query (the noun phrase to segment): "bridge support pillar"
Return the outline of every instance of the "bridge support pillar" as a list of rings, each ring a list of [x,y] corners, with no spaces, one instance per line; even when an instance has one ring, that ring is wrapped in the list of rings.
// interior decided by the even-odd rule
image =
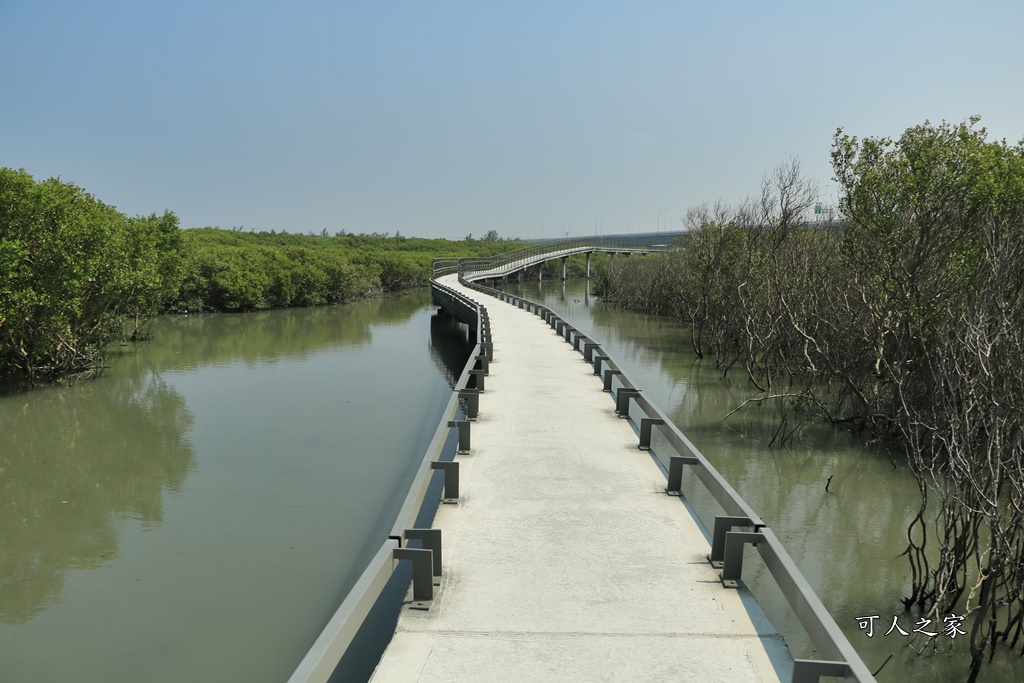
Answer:
[[[568,257],[564,255],[561,259],[561,280],[564,282],[567,278],[567,263]]]
[[[586,279],[589,280],[591,276],[591,259],[593,252],[587,252],[586,257]]]

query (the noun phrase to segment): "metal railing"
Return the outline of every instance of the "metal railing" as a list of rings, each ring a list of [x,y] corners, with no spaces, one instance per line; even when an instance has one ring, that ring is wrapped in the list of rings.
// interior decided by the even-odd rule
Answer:
[[[288,683],[327,683],[400,561],[409,559],[413,566],[413,602],[419,606],[427,606],[433,597],[434,578],[441,575],[441,532],[437,529],[418,529],[413,526],[422,508],[435,469],[444,473],[443,503],[456,503],[459,497],[458,461],[441,459],[451,429],[458,428],[457,453],[470,449],[470,420],[477,418],[479,395],[493,352],[486,309],[459,292],[432,281],[435,299],[443,301],[445,308],[464,321],[473,320],[471,327],[476,331],[478,340],[445,408],[436,431],[427,447],[407,496],[389,534],[290,678]],[[410,548],[402,544],[408,540],[420,541],[423,548]],[[466,420],[457,420],[461,404]]]
[[[668,461],[666,494],[680,496],[683,473],[688,466],[726,513],[715,518],[709,562],[722,569],[723,586],[740,587],[744,546],[752,543],[823,660],[794,659],[792,683],[811,683],[823,676],[834,676],[866,683],[875,679],[807,582],[774,533],[662,411],[646,397],[602,347],[546,307],[523,298],[477,284],[464,276],[485,277],[490,268],[471,265],[462,258],[441,266],[449,274],[460,271],[460,283],[539,315],[589,362],[616,403],[616,414],[633,421],[638,431],[638,449],[650,451],[653,428],[658,428],[676,453]],[[434,578],[441,574],[441,530],[414,528],[416,518],[422,508],[434,469],[445,473],[443,502],[458,502],[458,462],[441,459],[451,429],[458,428],[457,453],[470,450],[470,426],[479,409],[479,396],[494,351],[486,307],[435,280],[431,284],[434,299],[477,332],[478,341],[457,382],[423,458],[409,492],[389,534],[293,674],[288,683],[327,683],[400,561],[409,559],[413,564],[413,602],[425,607],[433,598]],[[562,246],[541,251],[530,247],[530,254],[513,257],[521,259],[585,245]],[[422,548],[403,547],[403,540],[421,540]],[[632,404],[645,416],[630,415]],[[466,421],[457,419],[462,404]],[[629,247],[605,245],[609,251]]]
[[[668,251],[675,247],[664,233],[639,233],[630,235],[582,237],[530,245],[526,247],[489,257],[460,258],[448,257],[433,259],[433,278],[458,272],[462,275],[469,273],[493,273],[497,276],[511,273],[550,259],[591,251],[648,253]]]
[[[715,518],[709,562],[720,570],[723,586],[733,588],[741,587],[744,545],[749,544],[755,546],[767,569],[822,659],[794,659],[792,683],[811,683],[823,676],[833,676],[865,683],[876,680],[810,586],[777,537],[759,516],[660,408],[647,398],[615,361],[603,350],[600,344],[582,333],[549,308],[524,298],[475,283],[469,278],[489,276],[469,267],[463,267],[459,280],[463,285],[489,295],[538,315],[590,362],[615,402],[617,415],[632,421],[637,430],[640,450],[651,450],[652,429],[658,428],[675,452],[669,459],[666,491],[668,495],[681,496],[683,472],[688,467],[726,513]],[[630,412],[632,404],[643,413],[642,417]]]

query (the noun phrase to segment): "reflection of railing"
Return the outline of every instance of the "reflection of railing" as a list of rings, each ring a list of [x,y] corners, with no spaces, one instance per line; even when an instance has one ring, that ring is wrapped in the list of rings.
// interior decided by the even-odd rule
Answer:
[[[665,244],[666,236],[662,233],[643,233],[639,234],[602,237],[583,237],[535,244],[516,250],[489,257],[457,258],[450,257],[433,259],[433,277],[459,272],[461,276],[468,273],[496,271],[500,274],[507,274],[549,259],[592,251],[627,251],[641,253],[668,251],[671,247]]]
[[[744,545],[751,544],[756,547],[764,563],[823,660],[794,659],[793,683],[809,683],[823,676],[843,677],[864,683],[875,679],[774,534],[714,467],[672,422],[668,416],[644,395],[598,343],[584,335],[548,308],[523,298],[460,278],[462,284],[538,315],[590,362],[603,381],[603,388],[611,393],[619,416],[633,421],[639,432],[639,449],[650,450],[653,429],[657,426],[676,453],[669,458],[666,493],[680,496],[684,470],[689,467],[726,513],[715,518],[709,562],[721,569],[722,584],[727,587],[739,587],[741,577]],[[642,418],[630,413],[631,401],[643,414]]]
[[[291,677],[289,683],[324,683],[328,681],[400,561],[404,559],[413,561],[413,601],[426,605],[433,597],[434,577],[441,574],[441,530],[412,528],[424,502],[434,469],[444,472],[444,501],[458,501],[458,462],[440,459],[451,428],[458,428],[457,452],[468,451],[470,447],[470,422],[458,419],[460,404],[464,404],[463,415],[470,420],[477,416],[479,395],[493,352],[486,309],[453,289],[431,282],[436,298],[443,299],[445,307],[476,330],[478,340],[457,382],[432,439],[428,445],[412,485],[390,533]],[[406,540],[420,540],[422,548],[404,547]]]

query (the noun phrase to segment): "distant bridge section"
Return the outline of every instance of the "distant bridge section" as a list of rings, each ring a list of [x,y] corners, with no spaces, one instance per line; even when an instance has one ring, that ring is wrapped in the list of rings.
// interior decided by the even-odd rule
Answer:
[[[433,278],[457,273],[461,276],[476,280],[505,277],[522,272],[531,267],[557,259],[562,259],[562,280],[566,279],[566,260],[574,254],[586,254],[586,278],[590,277],[591,255],[595,252],[605,252],[611,254],[639,254],[660,253],[679,249],[677,236],[660,233],[644,233],[642,234],[585,237],[533,244],[524,248],[485,258],[439,258],[433,260]]]

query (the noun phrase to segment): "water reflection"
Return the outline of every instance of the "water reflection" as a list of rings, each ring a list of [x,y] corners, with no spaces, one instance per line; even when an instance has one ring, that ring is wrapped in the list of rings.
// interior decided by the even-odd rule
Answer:
[[[152,683],[286,680],[387,534],[452,390],[434,364],[459,364],[442,337],[430,341],[429,289],[398,296],[317,309],[157,319],[152,343],[115,348],[110,370],[95,382],[0,396],[0,677],[5,683],[68,680],[90,683],[143,680]]]
[[[111,361],[143,364],[156,370],[189,370],[204,366],[242,361],[249,366],[283,360],[303,360],[322,350],[371,344],[374,338],[374,328],[405,323],[423,307],[425,289],[386,297],[381,297],[345,304],[343,317],[339,317],[337,306],[278,310],[247,313],[163,317],[153,323],[155,334],[159,335],[159,343],[136,348],[130,347],[122,354],[114,354]]]
[[[431,316],[429,347],[432,360],[452,389],[458,380],[475,345],[470,342],[469,328],[450,315],[438,313]]]
[[[193,421],[180,395],[152,372],[119,383],[84,382],[72,387],[47,387],[6,397],[0,415],[0,497],[5,502],[0,514],[0,537],[3,543],[0,566],[0,621],[14,625],[29,620],[59,597],[70,569],[94,569],[116,557],[119,551],[119,520],[132,519],[148,525],[159,524],[163,515],[163,493],[180,490],[194,465],[194,456],[186,435]]]

